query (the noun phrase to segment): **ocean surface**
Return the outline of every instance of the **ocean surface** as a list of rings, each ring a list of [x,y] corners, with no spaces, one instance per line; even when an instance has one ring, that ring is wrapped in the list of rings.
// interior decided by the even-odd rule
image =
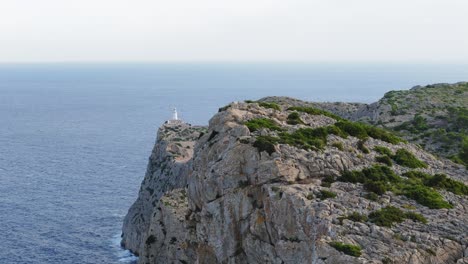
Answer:
[[[128,208],[135,199],[146,168],[147,159],[153,146],[157,129],[171,114],[171,107],[178,107],[181,119],[193,124],[207,124],[210,117],[221,107],[232,101],[256,99],[269,95],[285,95],[313,101],[338,101],[371,102],[378,100],[386,91],[441,82],[468,81],[468,65],[415,65],[251,64],[39,64],[8,65],[0,65],[0,232],[2,239],[0,246],[0,263],[61,263],[130,263],[136,259],[119,247],[121,225]]]

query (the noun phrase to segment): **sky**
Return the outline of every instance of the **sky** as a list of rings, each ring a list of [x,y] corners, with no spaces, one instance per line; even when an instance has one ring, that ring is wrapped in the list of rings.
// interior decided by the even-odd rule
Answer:
[[[0,0],[0,63],[17,62],[267,62],[343,62],[468,63],[468,0],[255,0],[39,0]]]

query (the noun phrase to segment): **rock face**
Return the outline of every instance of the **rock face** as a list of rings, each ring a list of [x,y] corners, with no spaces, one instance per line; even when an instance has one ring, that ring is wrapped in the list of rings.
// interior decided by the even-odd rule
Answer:
[[[381,155],[374,150],[375,146],[386,147],[394,153],[399,149],[407,150],[429,166],[417,170],[430,174],[441,173],[466,184],[468,179],[465,168],[449,161],[438,159],[414,145],[405,143],[391,144],[371,137],[364,141],[352,136],[345,137],[332,134],[326,135],[326,145],[321,148],[302,148],[290,143],[276,142],[272,151],[261,151],[257,141],[262,137],[281,137],[283,133],[292,133],[300,129],[319,128],[333,125],[337,120],[325,115],[299,113],[301,122],[292,126],[288,120],[293,111],[287,110],[290,102],[269,98],[268,102],[275,102],[275,108],[255,103],[234,103],[224,108],[210,120],[208,128],[194,127],[187,124],[165,124],[160,129],[137,200],[129,210],[124,222],[122,245],[139,255],[139,263],[411,263],[468,263],[468,212],[466,195],[458,195],[443,189],[437,190],[452,208],[448,209],[430,209],[406,197],[389,191],[371,199],[362,184],[335,180],[346,171],[359,170],[376,165],[375,157]],[[366,215],[389,206],[398,208],[405,212],[419,213],[427,219],[426,223],[407,220],[388,226],[379,225],[373,220],[353,221],[347,216],[353,213]],[[270,128],[250,129],[245,125],[247,121],[263,118],[274,122],[281,130]],[[394,163],[391,169],[400,175],[411,169]],[[360,247],[359,253],[348,251],[351,245]],[[335,179],[333,183],[325,184],[327,178]],[[336,246],[339,241],[346,247]]]

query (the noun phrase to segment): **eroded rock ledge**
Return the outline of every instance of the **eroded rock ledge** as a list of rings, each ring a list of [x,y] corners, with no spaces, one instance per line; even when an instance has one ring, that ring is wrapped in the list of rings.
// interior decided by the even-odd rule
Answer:
[[[302,128],[317,128],[332,125],[337,121],[331,117],[319,114],[298,113],[301,122],[292,126],[287,117],[293,112],[279,97],[274,106],[256,103],[234,103],[222,109],[211,119],[207,128],[191,126],[187,124],[164,124],[160,129],[137,200],[129,210],[124,222],[122,245],[139,255],[139,263],[415,263],[468,263],[467,237],[468,228],[467,200],[465,195],[458,195],[443,189],[437,190],[452,208],[430,209],[402,195],[389,191],[370,199],[369,192],[362,184],[336,181],[343,172],[367,168],[376,164],[375,158],[380,155],[374,150],[375,146],[385,147],[394,153],[399,149],[404,149],[429,166],[415,170],[431,174],[442,173],[465,184],[467,180],[466,169],[447,160],[438,159],[414,145],[405,143],[391,144],[371,137],[364,141],[352,136],[343,137],[333,134],[326,135],[326,145],[322,148],[304,148],[282,143],[275,144],[271,154],[254,146],[259,136],[277,137],[281,133],[291,133]],[[381,226],[367,219],[360,221],[346,216],[354,213],[365,216],[392,205],[404,212],[420,213],[428,222],[424,223],[408,219],[390,226]],[[281,132],[265,128],[252,132],[244,123],[259,118],[269,119],[281,128]],[[390,169],[400,175],[412,169],[394,163]],[[348,245],[358,246],[361,250],[353,251]],[[326,179],[334,179],[332,183],[325,184]],[[368,153],[362,150],[363,143]]]

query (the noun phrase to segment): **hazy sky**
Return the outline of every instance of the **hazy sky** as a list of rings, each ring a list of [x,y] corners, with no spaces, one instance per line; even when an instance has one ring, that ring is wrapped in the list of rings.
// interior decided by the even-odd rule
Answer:
[[[361,62],[419,62],[468,63],[468,0],[248,0],[0,0],[0,62],[116,61],[260,61]]]

